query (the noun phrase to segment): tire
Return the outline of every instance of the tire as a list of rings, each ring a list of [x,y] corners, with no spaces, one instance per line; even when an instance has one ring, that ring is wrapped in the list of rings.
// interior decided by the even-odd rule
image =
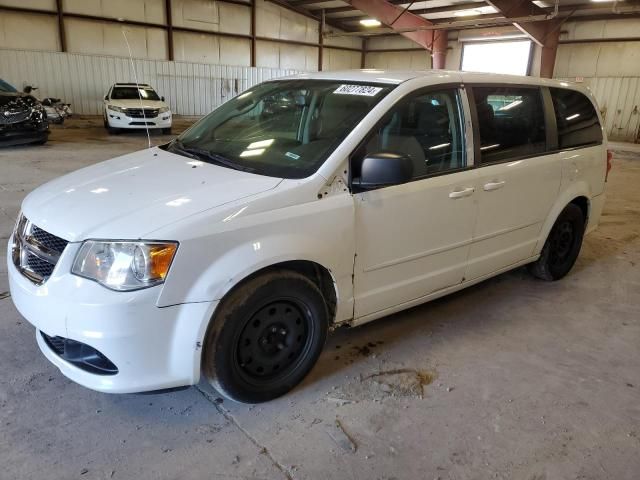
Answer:
[[[554,281],[562,278],[569,273],[575,263],[581,249],[585,227],[585,219],[582,211],[576,204],[568,204],[560,214],[554,224],[544,245],[539,260],[529,265],[529,271],[533,276],[546,281]]]
[[[162,134],[166,135],[170,135],[172,132],[172,128],[170,127],[166,128],[162,128]]]
[[[309,372],[317,361],[326,340],[328,328],[328,310],[322,293],[312,281],[299,273],[283,270],[276,270],[251,279],[230,293],[222,302],[213,318],[205,341],[203,357],[203,373],[215,389],[229,399],[245,403],[258,403],[268,401],[283,395],[296,386]]]
[[[110,126],[106,117],[103,117],[103,120],[104,126],[107,131],[109,135],[112,135],[120,133],[120,129],[116,128]]]

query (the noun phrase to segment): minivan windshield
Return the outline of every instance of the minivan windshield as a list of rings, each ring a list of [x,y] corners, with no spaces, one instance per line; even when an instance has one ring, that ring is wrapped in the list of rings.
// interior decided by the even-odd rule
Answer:
[[[113,88],[111,95],[111,99],[125,100],[132,99],[138,99],[154,101],[159,101],[160,99],[156,92],[150,87],[143,87],[127,86],[125,87],[119,86]]]
[[[165,147],[169,151],[227,167],[263,175],[285,178],[304,178],[315,172],[338,145],[374,106],[393,89],[394,85],[318,80],[283,80],[260,84],[229,101],[198,122]]]
[[[0,80],[0,92],[15,93],[17,93],[17,91],[13,86],[1,79]]]

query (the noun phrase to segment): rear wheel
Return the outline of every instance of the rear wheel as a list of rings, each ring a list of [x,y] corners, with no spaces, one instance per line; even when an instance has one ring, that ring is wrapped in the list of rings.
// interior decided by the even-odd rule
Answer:
[[[203,359],[203,372],[214,388],[227,397],[240,402],[255,403],[267,401],[287,393],[305,377],[318,359],[327,336],[328,324],[328,311],[321,291],[310,279],[296,272],[277,270],[251,279],[231,293],[220,306],[207,335]]]
[[[564,277],[571,269],[575,263],[581,248],[585,226],[585,219],[582,211],[576,204],[568,204],[560,214],[552,228],[542,250],[540,258],[529,266],[529,271],[538,278],[549,281],[557,280]]]

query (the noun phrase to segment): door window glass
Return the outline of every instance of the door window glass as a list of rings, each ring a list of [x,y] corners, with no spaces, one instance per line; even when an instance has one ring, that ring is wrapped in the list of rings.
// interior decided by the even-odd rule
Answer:
[[[586,96],[579,92],[571,90],[555,88],[550,89],[554,107],[558,131],[558,144],[560,148],[570,148],[585,145],[602,143],[602,133],[601,128],[596,111],[592,103]]]
[[[419,95],[403,101],[391,110],[358,154],[357,158],[363,158],[367,155],[382,153],[395,153],[409,156],[413,164],[413,179],[465,167],[465,153],[459,93],[455,89]],[[354,172],[356,176],[360,173]]]
[[[527,88],[494,86],[496,87],[473,87],[480,137],[480,149],[481,163],[490,163],[543,153],[546,148],[545,120],[541,93],[538,88]]]

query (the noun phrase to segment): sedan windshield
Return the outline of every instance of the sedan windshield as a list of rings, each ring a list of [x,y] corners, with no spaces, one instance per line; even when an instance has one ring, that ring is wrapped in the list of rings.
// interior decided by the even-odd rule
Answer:
[[[334,81],[306,80],[284,80],[264,83],[234,98],[198,122],[166,147],[169,151],[227,167],[259,174],[284,178],[304,178],[315,172],[330,154],[358,123],[394,87],[389,85],[357,84]]]
[[[154,101],[159,101],[160,99],[156,92],[150,87],[143,87],[137,88],[134,86],[129,87],[114,87],[111,95],[111,99],[125,100],[128,99],[138,99]]]

